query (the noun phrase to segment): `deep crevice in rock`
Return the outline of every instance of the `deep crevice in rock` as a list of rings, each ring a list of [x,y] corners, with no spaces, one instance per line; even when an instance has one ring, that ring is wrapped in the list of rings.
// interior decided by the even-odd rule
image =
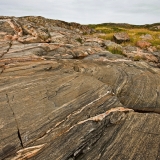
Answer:
[[[19,140],[20,140],[22,148],[24,148],[23,143],[19,129],[18,128],[18,132],[17,132]]]
[[[158,111],[145,110],[136,109],[132,109],[136,112],[141,113],[150,113],[154,114],[152,113],[159,114],[160,114],[160,112]]]
[[[9,46],[7,50],[7,54],[8,53],[12,46],[12,40],[9,44]]]
[[[0,55],[0,59],[1,58],[6,54],[8,53],[12,46],[12,40],[11,42],[10,40],[9,45],[7,49],[5,53],[4,51],[4,53]]]

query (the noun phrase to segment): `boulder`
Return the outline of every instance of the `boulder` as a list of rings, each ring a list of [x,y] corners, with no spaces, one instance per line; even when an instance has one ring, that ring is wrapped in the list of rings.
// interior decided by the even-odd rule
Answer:
[[[139,40],[141,41],[137,41],[136,46],[140,47],[142,49],[146,49],[151,46],[151,43],[143,40]]]
[[[106,40],[103,42],[106,47],[111,48],[109,47],[114,48],[122,48],[122,46],[121,45],[114,42],[110,40]]]
[[[150,34],[146,34],[139,37],[142,39],[145,40],[152,40],[153,38]]]
[[[103,47],[107,48],[105,49],[114,54],[124,55],[123,54],[123,50],[121,45],[116,43],[109,40],[105,40],[103,43]]]
[[[117,43],[120,43],[118,44],[125,42],[130,41],[130,37],[129,37],[128,33],[124,32],[117,32],[119,33],[115,33],[113,36],[113,40]]]

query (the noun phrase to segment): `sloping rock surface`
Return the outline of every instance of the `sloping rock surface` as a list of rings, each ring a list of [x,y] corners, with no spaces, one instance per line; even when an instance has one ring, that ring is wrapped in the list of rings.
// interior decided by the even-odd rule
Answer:
[[[116,55],[106,51],[103,40],[96,38],[89,34],[92,30],[86,26],[74,23],[70,23],[54,20],[49,20],[42,17],[1,17],[0,24],[0,56],[1,54],[0,64],[0,159],[5,160],[24,160],[28,159],[43,160],[91,160],[89,159],[100,160],[156,160],[160,160],[160,70],[157,66],[155,61],[150,62],[144,61],[134,61],[121,55]]]

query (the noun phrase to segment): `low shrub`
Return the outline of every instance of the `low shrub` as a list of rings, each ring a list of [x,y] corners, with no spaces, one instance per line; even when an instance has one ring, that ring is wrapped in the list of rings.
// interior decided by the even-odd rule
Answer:
[[[113,54],[117,54],[125,56],[123,53],[122,49],[121,48],[111,47],[109,47],[105,48]]]
[[[80,43],[82,44],[83,42],[81,38],[77,38],[76,40]]]

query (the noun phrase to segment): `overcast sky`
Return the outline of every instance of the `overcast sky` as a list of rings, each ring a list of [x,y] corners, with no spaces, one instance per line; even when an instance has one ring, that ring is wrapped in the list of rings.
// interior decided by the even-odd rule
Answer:
[[[69,22],[77,22],[83,24],[92,24],[112,22],[119,23],[143,24],[147,24],[151,23],[160,22],[160,0],[0,0],[0,15],[5,16],[26,16],[31,15],[38,16],[42,16],[47,18],[63,20]]]

